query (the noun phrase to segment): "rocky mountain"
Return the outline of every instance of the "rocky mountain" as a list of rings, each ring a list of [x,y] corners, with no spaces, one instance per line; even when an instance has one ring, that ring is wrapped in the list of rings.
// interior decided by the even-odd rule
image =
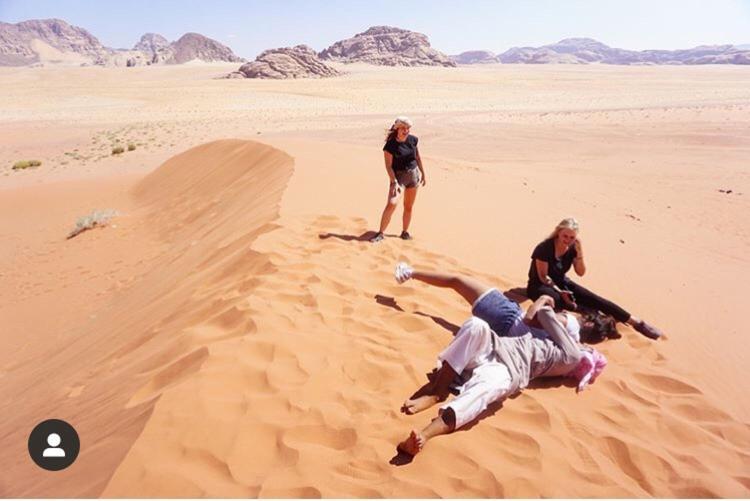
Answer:
[[[31,20],[13,24],[0,22],[0,65],[7,66],[22,66],[45,62],[56,62],[78,64],[96,60],[105,56],[109,50],[100,43],[98,39],[82,28],[71,25],[61,19],[49,19],[45,20]]]
[[[152,33],[146,33],[141,38],[137,44],[133,48],[133,50],[141,51],[141,52],[153,54],[157,53],[162,50],[167,48],[170,44],[168,40],[161,35]]]
[[[453,55],[449,56],[452,60],[458,64],[486,64],[499,62],[499,60],[494,52],[482,50],[477,50],[473,51],[467,51],[457,55]]]
[[[98,39],[82,28],[73,26],[62,20],[56,19],[26,21],[14,24],[0,22],[0,66],[22,66],[36,64],[62,64],[116,66],[137,66],[157,63],[168,64],[179,64],[196,59],[209,62],[217,61],[236,62],[244,62],[242,58],[237,57],[229,48],[210,38],[194,33],[185,34],[178,40],[170,44],[163,36],[151,33],[143,35],[133,49],[114,49],[103,46]]]
[[[337,76],[341,73],[321,60],[313,49],[305,45],[299,45],[294,47],[277,48],[264,51],[252,62],[247,63],[240,67],[238,71],[228,75],[227,78],[256,78],[279,79],[304,78],[319,78]]]
[[[212,39],[196,33],[187,33],[171,44],[167,47],[163,48],[155,53],[158,56],[156,62],[162,62],[166,64],[180,64],[195,60],[199,60],[207,62],[244,62],[245,60],[235,55],[230,48]]]
[[[497,56],[501,63],[548,64],[552,63],[565,64],[579,64],[598,63],[619,65],[648,64],[747,64],[750,57],[750,51],[739,49],[731,45],[702,46],[683,50],[653,50],[635,51],[610,47],[591,38],[569,38],[556,43],[536,48],[532,47],[515,47]]]
[[[432,48],[427,37],[423,34],[399,28],[384,26],[376,26],[345,40],[338,41],[319,54],[321,59],[345,62],[345,63],[360,62],[378,65],[395,66],[456,66],[456,63],[444,54]]]

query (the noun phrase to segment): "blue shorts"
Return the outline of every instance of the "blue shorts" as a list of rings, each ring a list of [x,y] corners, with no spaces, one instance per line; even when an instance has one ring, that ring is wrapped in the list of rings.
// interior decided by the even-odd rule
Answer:
[[[523,314],[519,305],[507,298],[504,294],[493,288],[482,294],[474,303],[472,310],[473,315],[487,322],[492,330],[499,336],[505,336],[513,325],[518,317]]]

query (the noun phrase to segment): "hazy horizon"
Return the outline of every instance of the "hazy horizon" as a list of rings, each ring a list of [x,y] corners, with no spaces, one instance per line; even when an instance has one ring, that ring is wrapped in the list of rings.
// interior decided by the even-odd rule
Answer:
[[[409,3],[386,0],[369,2],[336,0],[325,2],[290,0],[276,2],[223,0],[207,3],[194,0],[134,0],[126,4],[85,0],[0,0],[0,21],[14,23],[31,19],[59,18],[87,30],[106,46],[117,48],[132,48],[144,33],[158,33],[172,42],[187,32],[196,32],[217,40],[231,48],[237,55],[251,59],[265,49],[302,44],[321,50],[335,42],[352,36],[376,25],[389,25],[424,33],[434,48],[449,55],[471,50],[487,50],[500,53],[512,47],[547,45],[566,38],[592,38],[612,47],[634,50],[659,49],[686,49],[701,45],[750,45],[750,0],[721,0],[716,2],[667,0],[654,3],[643,0],[573,0],[566,2],[543,0],[534,2],[475,0],[460,3],[460,10],[454,3],[443,0],[415,0]]]

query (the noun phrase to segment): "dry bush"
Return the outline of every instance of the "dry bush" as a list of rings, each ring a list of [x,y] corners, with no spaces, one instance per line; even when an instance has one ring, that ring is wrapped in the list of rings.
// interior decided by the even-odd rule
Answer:
[[[15,163],[12,168],[14,170],[20,170],[32,167],[36,167],[41,166],[42,162],[38,160],[23,160]]]
[[[77,220],[75,228],[71,231],[67,237],[68,240],[87,230],[96,227],[106,226],[111,218],[118,215],[117,211],[110,209],[105,210],[95,210],[85,216],[81,217]]]

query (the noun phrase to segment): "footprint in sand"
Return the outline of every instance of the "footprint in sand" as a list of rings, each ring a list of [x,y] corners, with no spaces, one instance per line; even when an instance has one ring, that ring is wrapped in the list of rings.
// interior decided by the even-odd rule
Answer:
[[[649,374],[636,372],[634,375],[635,379],[652,389],[664,393],[680,395],[687,395],[692,394],[701,395],[704,393],[697,388],[684,382],[668,376],[653,374]]]
[[[294,449],[311,445],[340,451],[353,448],[357,444],[358,438],[358,434],[356,430],[352,428],[334,429],[324,425],[311,425],[307,426],[298,426],[285,431],[282,437],[282,442]]]

